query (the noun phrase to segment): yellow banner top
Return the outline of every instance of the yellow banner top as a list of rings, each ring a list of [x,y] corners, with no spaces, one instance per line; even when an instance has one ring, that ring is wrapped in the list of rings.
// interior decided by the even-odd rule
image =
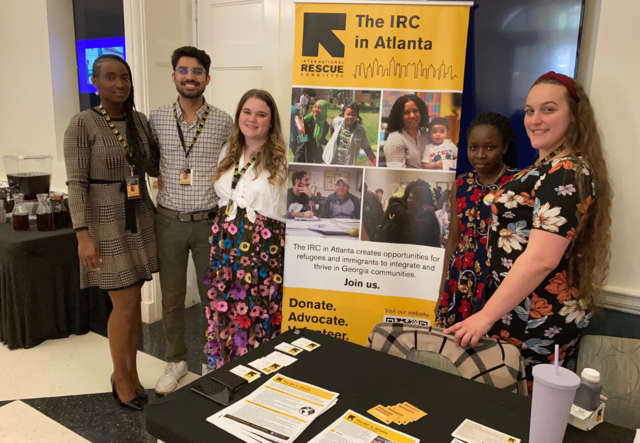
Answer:
[[[296,18],[293,85],[343,88],[429,90],[462,92],[464,75],[466,46],[469,15],[469,6],[442,5],[355,4],[297,3],[296,8]]]

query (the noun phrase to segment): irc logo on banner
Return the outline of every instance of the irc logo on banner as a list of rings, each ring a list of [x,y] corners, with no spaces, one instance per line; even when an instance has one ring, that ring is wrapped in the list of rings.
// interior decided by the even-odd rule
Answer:
[[[336,35],[333,30],[346,30],[346,13],[305,13],[304,17],[302,51],[302,57],[318,57],[320,44],[333,58],[343,58],[345,51],[345,45]]]

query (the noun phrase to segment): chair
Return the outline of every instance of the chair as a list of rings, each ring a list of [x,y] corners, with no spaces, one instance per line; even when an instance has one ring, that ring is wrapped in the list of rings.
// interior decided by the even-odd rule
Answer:
[[[418,326],[396,323],[379,323],[374,328],[367,341],[367,347],[441,370],[502,389],[527,396],[527,389],[523,361],[517,348],[503,341],[489,338],[482,338],[475,347],[455,347],[455,338],[443,334],[441,328]]]
[[[623,427],[631,429],[640,428],[640,340],[636,339],[601,336],[587,336],[582,338],[578,358],[578,374],[585,368],[597,369],[600,373],[603,387],[602,394],[607,397],[604,421]]]

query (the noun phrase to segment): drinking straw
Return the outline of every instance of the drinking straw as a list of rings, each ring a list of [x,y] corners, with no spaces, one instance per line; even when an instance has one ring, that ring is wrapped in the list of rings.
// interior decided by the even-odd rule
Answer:
[[[559,375],[558,369],[559,363],[559,346],[557,343],[555,346],[555,371],[556,375]]]

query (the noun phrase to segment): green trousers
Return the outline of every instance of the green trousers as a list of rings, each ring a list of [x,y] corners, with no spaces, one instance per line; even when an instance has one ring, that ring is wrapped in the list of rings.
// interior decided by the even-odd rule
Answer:
[[[189,252],[191,252],[197,276],[197,282],[202,308],[202,325],[206,324],[204,309],[208,304],[207,287],[202,280],[204,274],[210,265],[210,242],[212,220],[190,221],[179,221],[158,213],[155,214],[157,246],[160,270],[160,280],[162,295],[162,319],[166,342],[165,356],[168,362],[187,361],[188,350],[185,340],[185,319],[184,314],[187,284],[187,272]],[[194,350],[202,355],[202,363],[206,362],[203,348],[205,341],[205,332],[204,327],[200,334],[201,340],[199,348]]]

